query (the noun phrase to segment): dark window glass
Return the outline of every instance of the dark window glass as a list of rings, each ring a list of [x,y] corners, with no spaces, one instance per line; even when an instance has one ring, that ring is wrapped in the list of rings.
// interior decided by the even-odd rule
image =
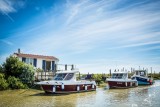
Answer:
[[[74,73],[70,73],[66,76],[65,80],[69,80],[73,77]]]

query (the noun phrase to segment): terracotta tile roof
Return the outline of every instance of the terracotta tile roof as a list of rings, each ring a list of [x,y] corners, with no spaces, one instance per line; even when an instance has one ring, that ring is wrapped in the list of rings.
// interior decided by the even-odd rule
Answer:
[[[58,60],[59,62],[59,59],[53,56],[49,56],[39,55],[29,54],[17,53],[13,53],[15,54],[19,57],[33,58],[38,58],[45,59],[54,60]]]

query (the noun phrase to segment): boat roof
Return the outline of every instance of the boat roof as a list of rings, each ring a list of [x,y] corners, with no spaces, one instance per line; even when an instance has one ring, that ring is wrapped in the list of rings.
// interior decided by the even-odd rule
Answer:
[[[134,70],[137,72],[148,72],[145,70]]]
[[[65,73],[79,73],[79,71],[77,70],[73,70],[69,71],[63,70],[65,71],[60,71],[56,72],[56,74]]]
[[[127,72],[114,72],[111,74],[127,74]]]

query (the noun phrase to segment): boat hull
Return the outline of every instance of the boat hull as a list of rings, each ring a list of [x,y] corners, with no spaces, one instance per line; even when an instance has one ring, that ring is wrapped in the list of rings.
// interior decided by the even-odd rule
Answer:
[[[94,85],[93,87],[93,84],[87,84],[81,85],[83,84],[79,85],[63,85],[65,86],[59,85],[51,85],[45,84],[47,85],[44,84],[42,85],[41,86],[46,93],[67,93],[82,92],[95,91],[96,90],[96,86]]]
[[[150,78],[142,77],[138,76],[134,76],[133,78],[134,78],[138,81],[138,85],[151,85],[155,82]]]
[[[137,81],[108,81],[109,88],[128,88],[137,87],[138,85]]]

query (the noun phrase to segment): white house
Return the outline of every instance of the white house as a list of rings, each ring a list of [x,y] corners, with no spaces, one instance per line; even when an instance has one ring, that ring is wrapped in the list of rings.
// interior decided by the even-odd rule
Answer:
[[[37,68],[39,68],[45,71],[52,71],[50,70],[55,71],[56,67],[55,69],[56,66],[54,65],[57,64],[59,60],[59,59],[53,56],[48,56],[40,55],[28,54],[22,53],[21,54],[20,49],[18,49],[18,53],[14,53],[14,57],[15,56],[19,58],[19,60],[32,65]]]

